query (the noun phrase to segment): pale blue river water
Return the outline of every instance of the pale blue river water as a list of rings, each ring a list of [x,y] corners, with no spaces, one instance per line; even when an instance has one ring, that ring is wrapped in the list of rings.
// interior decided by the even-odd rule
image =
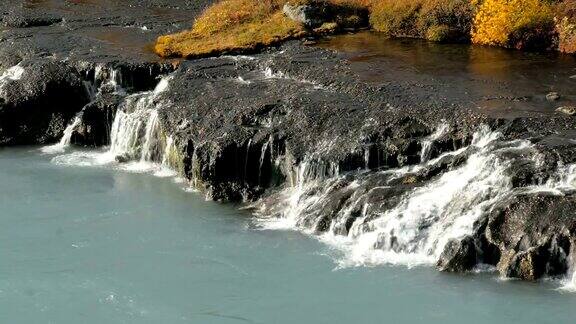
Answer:
[[[314,239],[298,232],[257,230],[251,215],[233,206],[205,201],[200,194],[186,192],[171,179],[104,168],[87,168],[55,165],[35,148],[0,150],[0,323],[356,323],[576,323],[576,294],[557,290],[558,282],[529,283],[499,280],[495,274],[487,273],[464,275],[442,274],[429,267],[408,268],[400,266],[363,267],[336,269],[337,253]]]

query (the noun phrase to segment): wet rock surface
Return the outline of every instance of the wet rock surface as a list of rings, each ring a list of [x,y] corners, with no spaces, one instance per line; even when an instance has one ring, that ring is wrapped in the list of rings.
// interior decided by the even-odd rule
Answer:
[[[16,1],[0,4],[4,29],[0,37],[0,72],[15,66],[23,69],[21,75],[6,75],[0,82],[0,145],[54,143],[76,115],[81,120],[71,134],[72,144],[95,147],[109,145],[112,124],[118,111],[132,113],[140,108],[149,117],[151,108],[157,113],[156,148],[149,157],[156,162],[169,163],[212,200],[259,203],[251,207],[266,212],[267,217],[282,216],[294,201],[292,188],[297,189],[300,216],[295,225],[319,233],[333,233],[353,239],[380,226],[399,223],[404,226],[376,234],[370,247],[400,254],[422,252],[434,256],[440,271],[465,272],[482,263],[494,265],[504,275],[529,280],[566,274],[573,240],[575,200],[569,190],[541,187],[548,182],[563,183],[558,170],[575,162],[576,119],[546,106],[549,110],[493,114],[492,97],[501,105],[517,107],[527,103],[551,105],[544,91],[541,96],[526,97],[504,81],[479,89],[469,86],[487,81],[459,82],[459,78],[436,77],[393,60],[370,67],[386,71],[377,82],[365,78],[342,53],[303,45],[297,40],[252,56],[227,56],[180,62],[160,61],[143,47],[158,35],[184,28],[211,1],[137,1],[120,3],[105,0],[81,2],[49,1]],[[451,234],[446,242],[432,240],[439,222],[471,211],[479,212],[466,235]],[[453,183],[460,188],[451,194],[458,199],[442,204],[443,212],[427,214],[418,208],[433,206],[442,196],[428,196],[434,190],[450,192]],[[457,181],[480,167],[487,169],[464,184]],[[126,152],[116,155],[119,163],[140,157]],[[564,90],[556,105],[572,100],[570,92]],[[410,212],[427,216],[412,222],[405,222]],[[147,136],[147,124],[135,128],[139,137]],[[484,124],[495,132],[481,135]],[[407,238],[397,230],[415,234]]]
[[[575,214],[576,202],[574,195],[555,195],[542,193],[540,194],[526,194],[514,198],[503,206],[495,209],[489,217],[485,235],[488,243],[494,246],[499,252],[499,257],[491,260],[503,275],[528,280],[535,280],[545,276],[558,276],[566,273],[568,264],[567,260],[574,242],[574,232],[576,224]]]
[[[460,240],[451,240],[446,246],[437,263],[437,268],[442,271],[455,272],[464,272],[472,270],[478,263],[477,254],[477,248],[473,238],[469,237],[466,237]]]
[[[18,76],[2,80],[0,95],[0,143],[7,145],[47,143],[55,141],[61,137],[64,128],[77,111],[77,107],[81,107],[89,101],[88,95],[85,90],[81,76],[77,71],[66,64],[52,61],[26,61],[20,63],[21,70]]]
[[[0,25],[5,25],[0,38],[0,52],[7,51],[23,57],[32,57],[43,54],[53,56],[61,60],[68,58],[96,62],[111,62],[116,61],[131,62],[158,61],[157,57],[148,48],[155,38],[161,35],[189,28],[195,18],[213,0],[189,1],[184,0],[174,1],[165,0],[143,1],[130,0],[120,2],[112,0],[79,1],[57,0],[33,1],[29,0],[11,0],[0,3]]]
[[[122,96],[115,94],[102,94],[81,109],[81,122],[72,134],[71,143],[82,146],[95,147],[104,146],[110,144],[110,138],[111,128],[117,109],[121,102]]]

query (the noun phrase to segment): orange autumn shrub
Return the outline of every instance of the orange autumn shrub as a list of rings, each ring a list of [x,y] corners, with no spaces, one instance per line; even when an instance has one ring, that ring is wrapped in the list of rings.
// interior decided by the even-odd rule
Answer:
[[[312,2],[319,2],[323,0],[222,0],[207,8],[203,13],[194,23],[192,29],[171,35],[160,36],[157,40],[153,50],[162,57],[185,57],[189,58],[234,52],[250,51],[262,47],[273,45],[286,40],[305,36],[311,34],[319,34],[332,33],[341,28],[356,28],[365,20],[366,4],[369,0],[331,0],[327,2],[333,10],[333,21],[325,24],[316,30],[309,30],[299,23],[288,18],[283,14],[282,9],[286,3],[295,4],[308,4]]]
[[[549,2],[542,0],[484,0],[480,6],[474,19],[474,26],[472,32],[472,41],[477,44],[502,46],[522,49],[535,48],[547,48],[553,43],[554,23],[554,14],[551,6]]]

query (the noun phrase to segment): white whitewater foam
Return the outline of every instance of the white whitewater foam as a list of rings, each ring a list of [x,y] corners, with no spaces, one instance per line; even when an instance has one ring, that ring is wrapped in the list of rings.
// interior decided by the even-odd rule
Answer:
[[[7,69],[1,74],[0,75],[0,83],[10,80],[17,80],[21,79],[25,71],[26,70],[19,65],[17,65]]]
[[[527,141],[500,142],[501,133],[492,132],[486,127],[482,127],[474,136],[471,146],[448,154],[461,154],[465,151],[470,152],[467,161],[462,165],[445,173],[427,184],[404,195],[396,206],[388,210],[368,212],[369,206],[364,204],[362,215],[357,218],[346,236],[338,234],[339,221],[346,221],[351,210],[364,200],[359,197],[335,216],[329,231],[321,235],[319,239],[344,252],[345,257],[340,262],[341,266],[375,265],[384,263],[409,265],[430,264],[436,261],[449,240],[472,234],[474,222],[496,203],[508,195],[513,186],[507,172],[510,162],[500,157],[502,152],[517,152],[531,151],[531,144]],[[312,234],[312,229],[298,225],[323,204],[333,190],[341,185],[337,176],[330,179],[322,179],[317,175],[324,174],[328,177],[330,172],[319,171],[310,172],[315,176],[305,175],[312,168],[304,162],[299,168],[292,182],[293,186],[282,191],[283,207],[278,218],[262,219],[262,227],[268,229],[298,229]],[[425,165],[421,165],[382,172],[393,177],[400,176],[416,171]],[[360,184],[358,179],[347,186],[352,190]],[[443,156],[425,163],[430,164],[440,160]]]
[[[348,262],[354,265],[388,263],[406,263],[411,264],[435,262],[449,241],[472,233],[474,222],[499,200],[507,195],[512,188],[510,178],[506,175],[507,164],[490,151],[489,142],[482,146],[478,146],[479,152],[472,154],[464,165],[454,170],[445,173],[438,179],[409,193],[395,208],[381,212],[374,220],[367,220],[368,215],[357,220],[352,227],[349,235],[354,242],[351,248]]]
[[[42,153],[49,154],[55,154],[64,152],[71,144],[71,138],[74,131],[80,125],[81,121],[81,116],[75,116],[71,123],[65,129],[62,137],[59,142],[53,145],[45,146],[40,149]]]
[[[173,140],[163,136],[159,121],[158,109],[162,104],[162,100],[158,101],[158,96],[169,88],[170,77],[165,77],[158,84],[154,90],[131,95],[126,97],[117,112],[111,128],[111,145],[107,151],[77,151],[57,156],[52,159],[53,163],[61,165],[90,167],[99,166],[104,166],[129,172],[140,173],[151,173],[159,177],[173,177],[177,175],[176,171],[172,170],[169,164],[168,156],[174,147]],[[81,120],[79,118],[67,128],[64,136],[59,143],[51,147],[43,148],[49,152],[61,152],[68,145],[71,132]],[[129,161],[123,163],[117,161],[119,156]],[[103,73],[97,70],[97,74]],[[113,76],[111,80],[117,78]]]
[[[304,79],[300,79],[278,70],[274,71],[270,66],[265,66],[262,70],[262,74],[265,80],[279,79],[290,80],[299,83],[312,86],[313,89],[320,90],[328,90],[328,87],[325,86],[316,82]]]
[[[236,80],[238,80],[236,81],[242,84],[251,84],[252,82],[252,81],[244,79],[242,76],[238,76]]]
[[[428,160],[431,152],[432,144],[439,139],[445,135],[449,132],[450,128],[449,124],[444,122],[439,125],[435,132],[425,139],[422,143],[422,148],[420,153],[421,161],[424,162]]]

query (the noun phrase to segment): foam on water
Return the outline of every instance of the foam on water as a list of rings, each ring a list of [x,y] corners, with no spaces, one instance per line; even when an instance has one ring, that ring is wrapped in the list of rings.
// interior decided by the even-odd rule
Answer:
[[[395,207],[383,210],[373,210],[365,198],[372,190],[388,188],[384,185],[370,189],[367,193],[350,198],[345,207],[338,211],[331,222],[329,230],[317,238],[344,252],[344,257],[338,260],[341,266],[350,266],[388,264],[404,264],[409,266],[435,263],[448,241],[472,234],[474,222],[487,212],[494,204],[507,196],[512,189],[511,179],[507,172],[511,162],[502,156],[506,153],[518,152],[520,156],[535,154],[529,141],[517,141],[505,142],[500,140],[501,134],[482,127],[475,135],[470,146],[454,152],[450,152],[420,165],[381,172],[390,181],[439,162],[443,158],[450,155],[468,154],[467,161],[460,166],[403,195]],[[317,222],[323,219],[313,220],[314,213],[323,208],[336,188],[340,188],[342,176],[326,171],[322,164],[314,164],[314,169],[305,161],[299,167],[290,187],[281,192],[279,200],[281,207],[277,217],[262,217],[261,226],[267,229],[296,229],[313,234]],[[363,213],[355,219],[349,231],[342,236],[342,226],[351,219],[351,212],[359,207]],[[352,191],[369,179],[370,175],[359,174],[356,180],[347,185]]]
[[[169,88],[170,77],[166,77],[161,80],[153,91],[147,91],[127,96],[120,105],[112,124],[110,136],[111,140],[110,147],[104,151],[76,151],[56,156],[51,161],[56,164],[63,165],[89,167],[109,167],[124,171],[136,173],[150,173],[159,177],[176,177],[177,173],[170,164],[169,156],[175,148],[172,138],[164,136],[160,124],[158,111],[164,103],[158,97]],[[44,153],[62,153],[70,143],[70,137],[73,130],[82,120],[78,117],[67,128],[59,144],[43,148]],[[116,80],[118,76],[113,73],[108,82],[116,85]],[[96,70],[97,78],[105,72]]]

